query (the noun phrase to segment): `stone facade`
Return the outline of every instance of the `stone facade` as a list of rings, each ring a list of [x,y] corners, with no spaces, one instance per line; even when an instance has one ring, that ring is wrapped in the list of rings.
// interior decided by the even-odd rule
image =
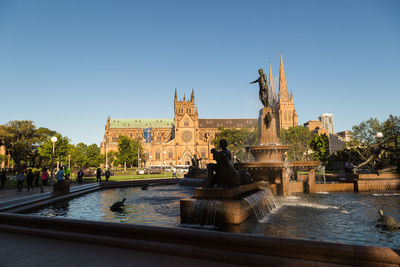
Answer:
[[[319,135],[325,134],[328,136],[329,136],[329,132],[328,130],[323,128],[322,122],[318,120],[311,120],[305,123],[304,122],[304,127],[306,127],[311,131],[309,132],[315,133]]]
[[[174,119],[116,119],[108,118],[106,123],[105,130],[104,139],[101,145],[101,153],[104,154],[108,151],[118,151],[118,140],[119,136],[124,135],[139,140],[142,144],[145,161],[141,165],[146,167],[151,166],[155,166],[190,165],[192,156],[196,155],[201,159],[200,166],[203,167],[212,160],[211,148],[214,148],[213,142],[219,131],[219,127],[230,128],[247,128],[256,129],[259,119],[199,119],[193,90],[189,100],[184,96],[182,100],[178,100],[176,88],[175,90],[174,103]],[[279,92],[279,101],[274,90],[272,71],[270,66],[269,75],[269,86],[271,87],[275,104],[273,108],[276,114],[276,125],[278,132],[282,128],[287,129],[298,124],[297,114],[293,102],[293,95],[288,93],[283,63],[281,56],[280,69]],[[150,130],[152,134],[147,134]]]
[[[108,118],[106,123],[105,130],[104,139],[101,145],[101,152],[103,155],[107,151],[118,151],[118,140],[119,136],[124,135],[139,140],[143,148],[145,162],[141,166],[161,166],[190,165],[192,156],[197,155],[201,160],[200,165],[203,167],[212,160],[211,148],[214,148],[212,141],[219,132],[218,127],[231,128],[248,128],[255,129],[257,125],[257,119],[199,119],[193,90],[189,100],[184,96],[182,100],[178,100],[177,96],[177,92],[175,89],[174,106],[174,119],[114,119]]]
[[[295,108],[294,107],[293,96],[292,91],[289,96],[284,69],[282,57],[281,55],[280,62],[279,86],[279,90],[278,97],[279,95],[279,100],[277,104],[277,109],[279,113],[279,122],[280,128],[288,129],[288,128],[298,126],[298,116]],[[275,96],[275,92],[272,81],[273,81],[271,67],[270,69],[270,86],[272,86],[272,91]]]

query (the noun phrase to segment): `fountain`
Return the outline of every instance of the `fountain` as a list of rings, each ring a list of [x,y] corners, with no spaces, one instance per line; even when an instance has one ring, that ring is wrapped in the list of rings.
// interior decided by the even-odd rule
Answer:
[[[180,207],[181,223],[186,224],[207,225],[211,222],[213,225],[234,224],[239,224],[251,216],[255,214],[259,215],[262,210],[261,206],[273,206],[270,195],[266,192],[268,189],[260,189],[260,183],[254,182],[249,173],[243,170],[236,170],[231,162],[231,156],[230,152],[227,148],[227,141],[221,138],[220,143],[221,151],[212,150],[213,156],[217,163],[215,164],[207,164],[208,174],[207,184],[203,187],[195,188],[194,193],[194,197],[180,200]]]
[[[312,191],[315,180],[315,168],[321,163],[317,161],[307,161],[289,162],[287,159],[287,152],[290,148],[290,145],[286,145],[280,144],[278,134],[281,128],[284,117],[280,108],[281,105],[293,105],[292,96],[288,97],[282,61],[281,59],[280,81],[279,102],[276,98],[272,83],[272,74],[270,70],[270,84],[268,87],[266,76],[261,69],[259,70],[260,76],[257,80],[251,83],[259,82],[259,96],[263,107],[259,112],[258,126],[259,132],[258,144],[254,146],[248,147],[249,152],[252,154],[255,160],[254,162],[240,163],[235,166],[238,170],[247,170],[257,181],[263,181],[263,186],[268,188],[276,195],[281,195],[286,196],[293,192],[297,192]],[[302,181],[297,181],[296,175],[293,176],[299,168],[307,169],[309,172],[307,184]],[[294,109],[294,116],[297,116]]]

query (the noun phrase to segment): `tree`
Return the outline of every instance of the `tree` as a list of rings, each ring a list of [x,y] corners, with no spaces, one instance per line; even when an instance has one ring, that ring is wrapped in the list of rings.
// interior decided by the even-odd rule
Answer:
[[[72,147],[71,156],[71,158],[73,166],[86,167],[87,167],[87,162],[88,162],[86,154],[87,150],[87,145],[81,142],[76,145]]]
[[[21,162],[26,161],[33,155],[35,147],[39,140],[39,137],[35,126],[32,121],[10,121],[4,125],[0,125],[0,143],[5,146],[6,150],[14,161],[18,170],[21,168]]]
[[[139,152],[141,155],[142,148],[138,140],[130,138],[126,136],[120,136],[118,140],[118,153],[117,157],[120,164],[125,163],[128,165],[133,166],[137,166],[138,162],[138,150],[141,152]]]
[[[384,143],[386,148],[389,148],[395,151],[399,152],[400,148],[399,146],[400,142],[400,117],[390,114],[388,119],[382,124],[383,139],[382,142]]]
[[[100,152],[100,148],[97,144],[93,144],[89,146],[88,145],[86,154],[87,160],[87,165],[90,166],[100,166],[102,159]]]
[[[55,160],[57,160],[61,162],[66,162],[67,161],[67,157],[71,152],[72,151],[72,147],[69,143],[69,139],[66,137],[62,137],[62,135],[58,133],[57,133],[53,135],[56,136],[58,140],[55,144],[55,151],[54,156]],[[45,141],[39,146],[38,151],[39,155],[45,159],[49,161],[51,160],[52,156],[52,150],[53,144],[50,139],[50,137],[48,137],[46,141]]]
[[[281,143],[291,145],[291,149],[288,152],[288,159],[292,161],[307,160],[308,158],[308,152],[310,149],[311,132],[305,127],[301,126],[296,126],[288,129],[281,129],[279,138]]]
[[[368,167],[372,171],[376,171],[376,169],[382,169],[388,165],[396,165],[398,160],[400,157],[400,150],[399,146],[400,140],[400,117],[392,115],[390,115],[388,119],[382,123],[376,118],[372,118],[362,122],[358,125],[353,126],[351,134],[352,140],[346,144],[346,149],[341,150],[330,156],[329,161],[332,162],[342,162],[350,160],[355,165],[360,164],[364,162],[364,167]],[[379,132],[383,132],[383,137],[379,139],[375,136]],[[374,158],[368,162],[372,155]],[[377,156],[373,154],[380,154]]]
[[[219,146],[219,141],[222,139],[226,139],[228,143],[228,148],[231,152],[233,157],[234,156],[240,161],[245,161],[249,158],[249,154],[250,153],[246,152],[246,147],[256,144],[257,135],[257,131],[246,128],[236,129],[230,128],[232,129],[226,129],[221,127],[217,136],[213,141],[214,146],[217,147]]]
[[[322,162],[326,163],[328,159],[329,155],[329,139],[327,135],[325,134],[320,135],[316,134],[314,134],[311,139],[310,144],[311,149],[314,151],[313,158]]]
[[[382,132],[382,126],[378,119],[374,118],[370,118],[369,120],[361,122],[359,125],[356,125],[352,127],[351,135],[352,139],[352,144],[350,145],[361,145],[363,146],[370,145],[375,142],[376,142],[376,135],[378,132]]]

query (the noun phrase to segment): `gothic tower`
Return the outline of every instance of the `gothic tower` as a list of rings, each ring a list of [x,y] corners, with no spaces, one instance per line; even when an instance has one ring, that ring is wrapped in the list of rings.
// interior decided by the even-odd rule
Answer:
[[[294,107],[293,99],[293,95],[291,91],[290,98],[288,92],[284,69],[282,57],[281,55],[280,60],[279,85],[279,92],[278,94],[279,98],[277,108],[279,116],[279,123],[280,129],[287,129],[298,125],[298,118],[297,113]],[[271,80],[272,73],[270,70],[270,78]]]
[[[176,161],[185,162],[185,163],[190,162],[191,157],[196,153],[196,142],[198,135],[199,122],[197,109],[195,105],[194,98],[194,91],[192,88],[191,98],[186,100],[186,96],[184,94],[183,100],[179,101],[177,98],[177,92],[175,88],[174,111],[175,111],[174,122],[174,133],[176,144]]]

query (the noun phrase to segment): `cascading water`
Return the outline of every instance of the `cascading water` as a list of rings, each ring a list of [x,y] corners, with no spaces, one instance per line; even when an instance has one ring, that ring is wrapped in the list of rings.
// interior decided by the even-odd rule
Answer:
[[[258,221],[262,221],[262,219],[266,217],[270,212],[276,208],[276,204],[273,193],[268,189],[264,189],[255,193],[243,198],[253,209]]]
[[[192,225],[199,225],[206,226],[215,227],[216,223],[216,219],[218,215],[222,210],[221,202],[218,200],[196,200],[191,203],[189,213],[187,224]]]

